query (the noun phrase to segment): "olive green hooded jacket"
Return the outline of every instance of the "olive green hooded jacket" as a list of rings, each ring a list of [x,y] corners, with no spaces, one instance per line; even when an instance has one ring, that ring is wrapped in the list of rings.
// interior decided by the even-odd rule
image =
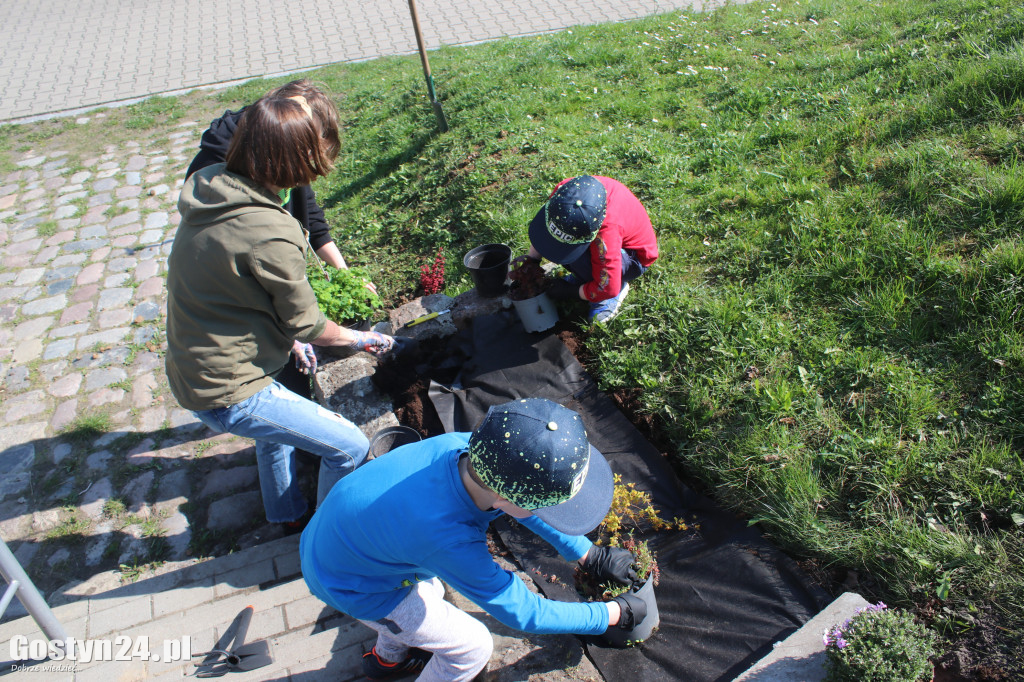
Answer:
[[[242,176],[226,171],[224,164],[217,164],[193,173],[181,190],[178,207],[182,219],[176,233],[168,263],[167,357],[166,370],[172,392],[183,408],[198,411],[230,406],[245,400],[269,385],[287,360],[294,341],[308,342],[322,335],[327,324],[306,277],[306,241],[301,225],[282,208],[277,195]]]

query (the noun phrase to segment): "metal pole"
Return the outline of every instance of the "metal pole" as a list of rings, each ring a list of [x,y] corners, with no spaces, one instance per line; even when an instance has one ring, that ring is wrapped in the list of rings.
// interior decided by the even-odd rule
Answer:
[[[4,541],[0,538],[0,572],[8,583],[12,587],[17,591],[17,596],[26,609],[49,640],[65,640],[69,637],[64,629]],[[5,601],[9,601],[8,597],[5,593]]]
[[[449,128],[446,118],[441,105],[437,99],[428,59],[421,31],[416,7],[415,0],[409,0],[409,5],[419,52],[428,89],[428,92],[441,132],[447,132]]]

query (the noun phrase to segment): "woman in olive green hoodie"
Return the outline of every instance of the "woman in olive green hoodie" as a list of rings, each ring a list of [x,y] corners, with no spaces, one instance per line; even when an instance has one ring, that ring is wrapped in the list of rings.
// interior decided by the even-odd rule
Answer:
[[[264,507],[270,522],[297,523],[307,514],[307,504],[297,485],[295,451],[298,447],[321,457],[317,498],[321,502],[335,482],[362,463],[369,449],[366,437],[349,420],[287,390],[274,380],[296,343],[350,347],[378,354],[389,350],[394,339],[380,333],[351,331],[325,319],[306,277],[306,240],[301,225],[283,207],[291,188],[307,185],[330,172],[339,147],[337,132],[320,125],[302,96],[289,98],[266,96],[246,109],[233,138],[224,164],[217,164],[193,173],[181,190],[178,207],[182,217],[168,262],[167,373],[173,395],[211,429],[254,438]]]

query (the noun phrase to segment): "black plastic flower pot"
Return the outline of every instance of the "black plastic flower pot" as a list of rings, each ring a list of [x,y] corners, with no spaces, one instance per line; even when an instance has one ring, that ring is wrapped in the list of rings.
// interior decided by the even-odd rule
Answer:
[[[655,596],[653,580],[648,579],[644,584],[631,590],[646,603],[647,609],[646,617],[637,626],[630,630],[624,630],[616,626],[608,629],[601,638],[611,646],[623,648],[636,645],[648,639],[660,623],[660,617]]]
[[[476,247],[465,254],[463,264],[470,273],[479,296],[488,297],[497,297],[504,293],[508,270],[511,259],[511,250],[506,244],[487,244]]]
[[[416,430],[404,425],[386,427],[377,432],[370,441],[369,457],[373,458],[381,456],[400,446],[421,441],[421,436]]]

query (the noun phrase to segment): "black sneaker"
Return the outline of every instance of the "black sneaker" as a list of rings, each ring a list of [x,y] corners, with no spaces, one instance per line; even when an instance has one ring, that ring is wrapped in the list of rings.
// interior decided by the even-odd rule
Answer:
[[[363,673],[369,680],[387,680],[414,674],[421,672],[433,654],[417,648],[411,648],[404,661],[393,663],[384,661],[377,655],[374,647],[371,651],[363,655]]]

